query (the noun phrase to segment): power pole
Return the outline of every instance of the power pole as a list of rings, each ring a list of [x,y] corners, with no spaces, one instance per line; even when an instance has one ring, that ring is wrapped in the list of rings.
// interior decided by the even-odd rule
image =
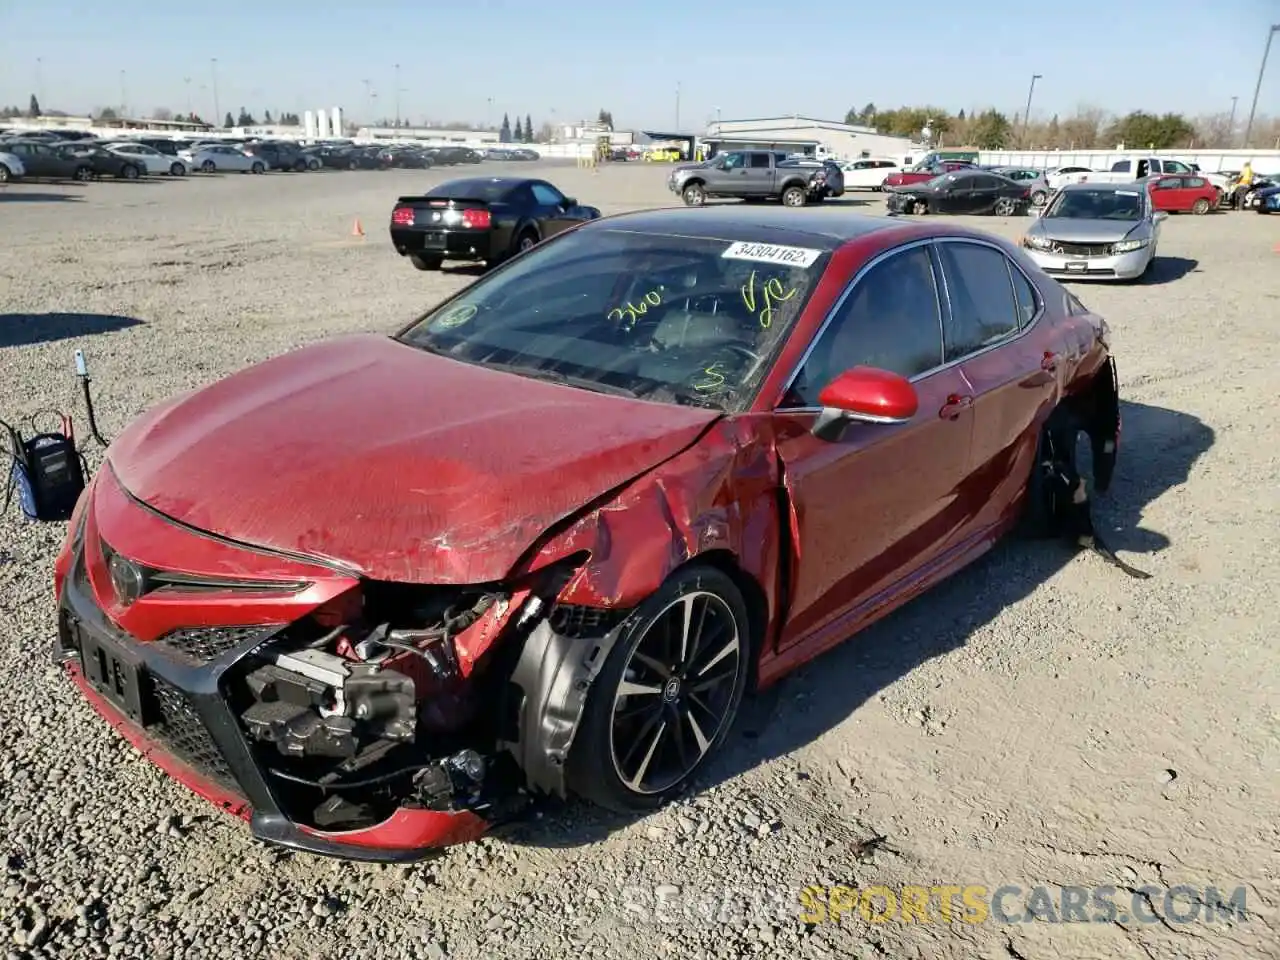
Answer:
[[[1280,31],[1280,25],[1272,25],[1269,30],[1263,56],[1258,75],[1254,94],[1242,146],[1247,150],[1255,116],[1257,103],[1273,37],[1277,31]]]

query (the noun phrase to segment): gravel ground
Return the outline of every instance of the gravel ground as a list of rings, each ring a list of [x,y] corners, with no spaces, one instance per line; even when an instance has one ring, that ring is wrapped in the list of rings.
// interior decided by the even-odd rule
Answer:
[[[1122,466],[1098,516],[1116,548],[1155,576],[1145,582],[1055,545],[1013,543],[746,706],[736,738],[693,798],[635,823],[607,818],[574,803],[413,868],[360,865],[274,851],[161,775],[94,715],[47,661],[52,625],[51,565],[63,529],[22,523],[15,508],[0,518],[0,856],[0,949],[9,960],[43,957],[232,958],[670,956],[1089,958],[1279,957],[1280,723],[1276,629],[1279,434],[1275,395],[1273,245],[1280,218],[1225,214],[1167,222],[1156,277],[1143,285],[1083,288],[1082,297],[1112,322],[1125,402]],[[391,252],[384,230],[390,201],[444,175],[403,172],[218,177],[0,189],[0,416],[12,421],[54,406],[81,415],[70,358],[81,347],[92,361],[102,430],[110,434],[154,402],[295,346],[340,332],[392,329],[472,277],[463,271],[424,276]],[[1115,923],[869,923],[854,910],[839,922],[803,923],[795,891],[805,885],[1112,885],[1122,889]],[[1129,891],[1147,884],[1247,889],[1248,922],[1142,922],[1128,915]],[[671,203],[661,168],[637,164],[583,172],[570,165],[540,168],[567,192],[611,212]],[[1026,221],[981,219],[979,225],[1012,238]],[[882,211],[873,194],[842,205]],[[350,237],[358,217],[369,237]]]

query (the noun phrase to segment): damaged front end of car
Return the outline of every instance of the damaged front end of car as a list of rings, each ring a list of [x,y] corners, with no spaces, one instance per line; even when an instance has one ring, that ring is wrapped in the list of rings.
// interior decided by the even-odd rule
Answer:
[[[226,679],[226,694],[284,815],[293,822],[325,832],[362,830],[383,822],[403,808],[480,815],[489,825],[515,815],[535,793],[564,794],[561,769],[594,671],[603,658],[599,640],[624,618],[622,612],[558,606],[554,597],[586,558],[583,554],[551,565],[517,584],[459,588],[365,581],[293,624],[244,658]],[[587,631],[597,642],[580,642]]]

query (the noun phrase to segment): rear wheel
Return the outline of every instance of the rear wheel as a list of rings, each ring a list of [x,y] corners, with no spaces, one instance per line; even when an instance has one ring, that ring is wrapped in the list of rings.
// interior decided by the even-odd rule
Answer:
[[[797,186],[786,187],[781,196],[781,200],[784,206],[791,207],[801,207],[805,205],[807,201],[806,191],[801,187]]]
[[[1034,207],[1040,207],[1044,205],[1047,199],[1047,194],[1043,191],[1035,191],[1031,196],[1031,202]]]
[[[1196,200],[1191,208],[1194,215],[1204,215],[1208,213],[1211,207],[1209,201],[1203,197]]]
[[[683,790],[728,735],[746,687],[751,648],[749,620],[742,594],[729,576],[713,567],[692,565],[676,572],[630,616],[624,625],[591,689],[568,759],[565,778],[573,792],[604,807],[621,812],[645,811],[662,805]]]
[[[206,173],[213,173],[216,169],[216,165],[214,161],[210,160],[206,160],[201,165],[201,170]]]
[[[259,175],[265,173],[265,167],[263,163],[259,162],[256,162],[252,165],[251,170],[252,174]]]
[[[996,202],[993,211],[996,216],[1005,217],[1011,216],[1014,212],[1016,208],[1016,204],[1013,199],[1006,197],[999,197]]]
[[[422,271],[439,271],[443,265],[443,256],[437,255],[410,254],[409,259],[415,268]]]

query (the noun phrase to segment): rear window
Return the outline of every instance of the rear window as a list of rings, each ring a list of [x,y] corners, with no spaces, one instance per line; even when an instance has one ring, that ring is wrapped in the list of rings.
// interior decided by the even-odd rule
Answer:
[[[502,199],[516,186],[510,181],[498,181],[473,180],[469,181],[456,181],[435,186],[426,192],[425,196],[443,198],[466,198],[483,200],[487,202],[494,202]]]
[[[682,404],[740,411],[749,404],[774,355],[808,299],[830,256],[825,249],[590,227],[564,235],[530,251],[427,314],[401,336],[406,343],[462,361],[595,390]]]

